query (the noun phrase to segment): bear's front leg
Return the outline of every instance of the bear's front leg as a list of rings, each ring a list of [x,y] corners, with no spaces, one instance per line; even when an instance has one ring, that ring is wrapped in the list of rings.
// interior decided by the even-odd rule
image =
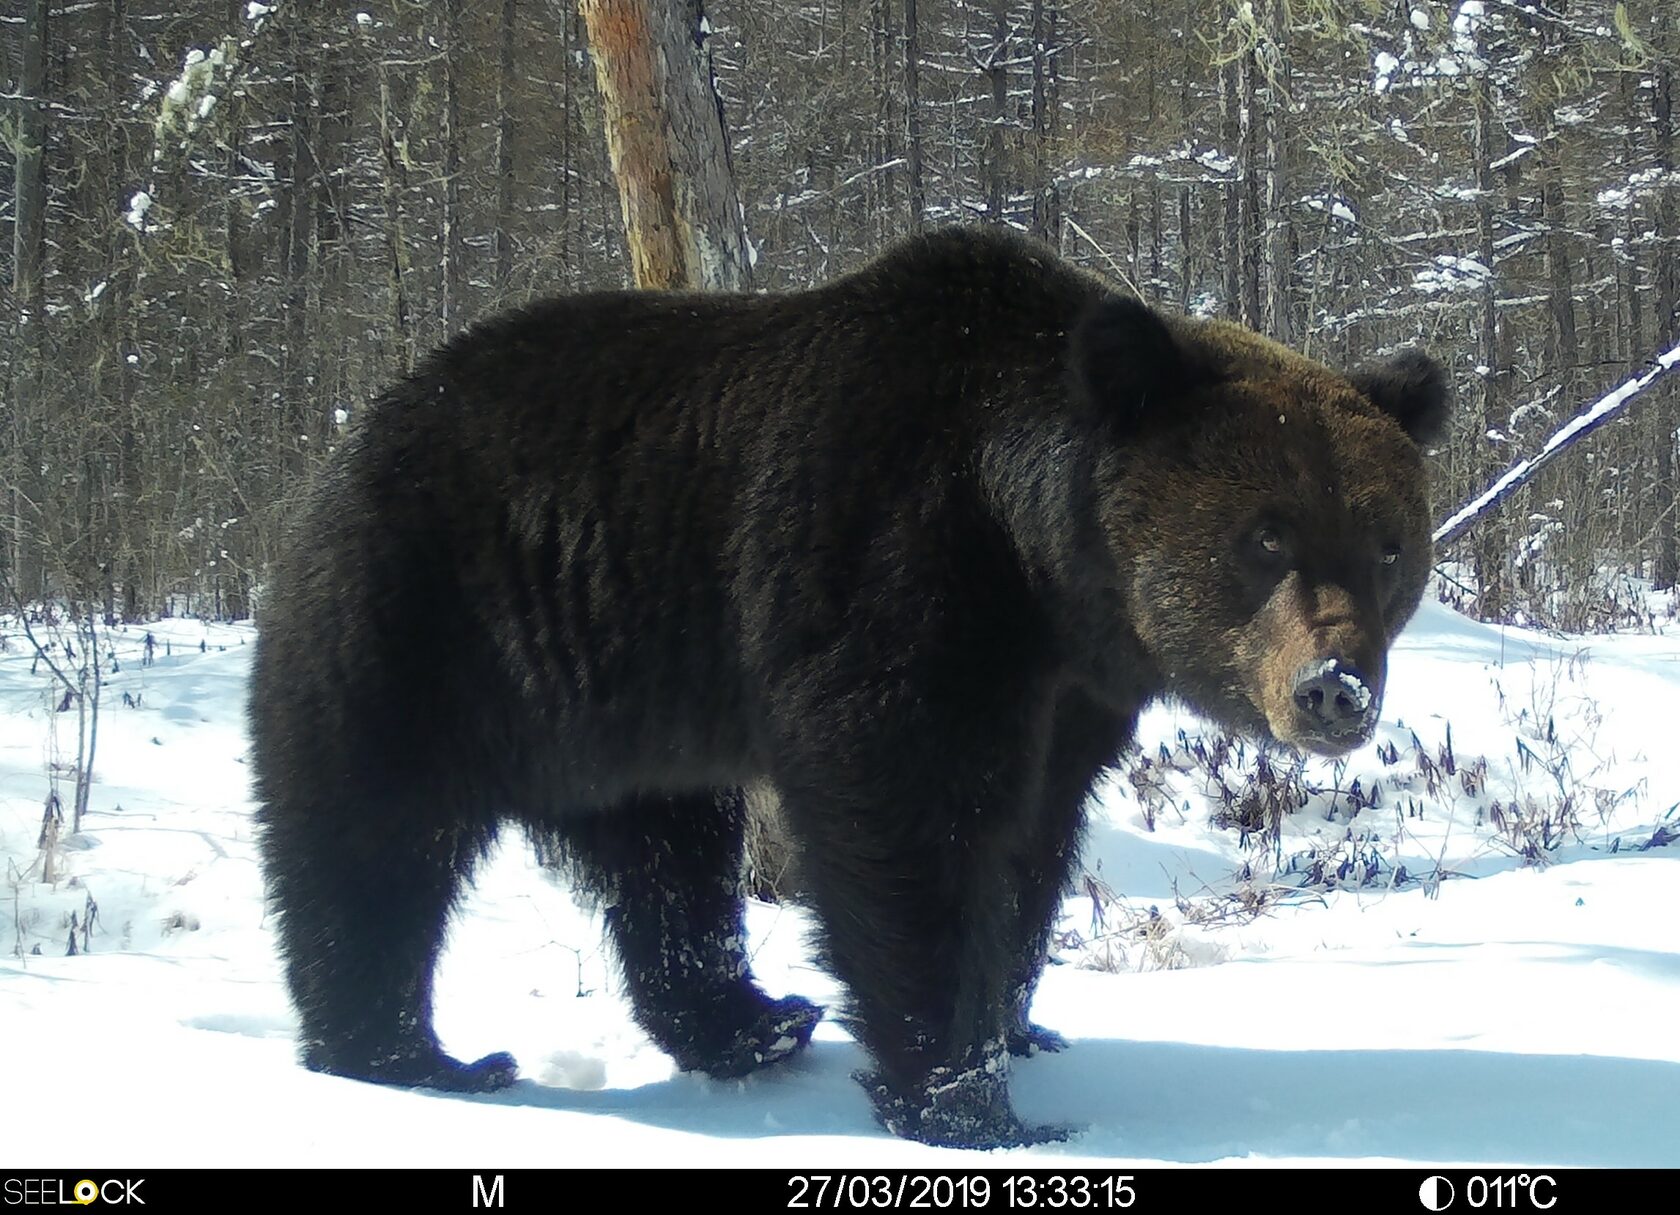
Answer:
[[[962,793],[908,781],[898,791],[850,790],[779,780],[790,827],[800,843],[803,877],[820,922],[828,961],[850,990],[850,1028],[875,1059],[875,1071],[861,1076],[883,1125],[895,1134],[933,1144],[977,1148],[1018,1146],[1066,1137],[1066,1128],[1028,1126],[1014,1113],[1009,1096],[1009,1035],[1015,1027],[1017,974],[1021,936],[1015,853],[1021,828],[1017,783],[986,772]]]
[[[1029,1010],[1045,964],[1062,901],[1077,870],[1085,828],[1087,803],[1097,780],[1134,736],[1136,716],[1099,703],[1081,690],[1067,688],[1056,702],[1047,757],[1038,786],[1037,811],[1024,825],[1014,855],[1020,917],[1017,967],[1012,990],[1014,1013],[1007,1040],[1011,1055],[1022,1056],[1064,1050],[1068,1044],[1060,1034],[1030,1021]]]
[[[918,1079],[907,1092],[895,1086],[883,1072],[861,1072],[855,1077],[868,1091],[880,1123],[893,1134],[938,1146],[986,1149],[1026,1146],[1066,1139],[1074,1128],[1057,1125],[1032,1126],[1022,1122],[1011,1106],[1007,1083],[1010,1053],[1004,1039],[997,1039],[961,1062],[936,1067]]]

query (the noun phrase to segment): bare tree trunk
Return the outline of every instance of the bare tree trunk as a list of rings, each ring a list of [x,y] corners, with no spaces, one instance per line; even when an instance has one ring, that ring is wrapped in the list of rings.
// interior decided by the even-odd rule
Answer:
[[[1224,311],[1227,317],[1237,321],[1243,317],[1242,268],[1243,171],[1240,78],[1240,64],[1234,59],[1223,64],[1219,69],[1221,131],[1224,149],[1230,160],[1227,179],[1222,188],[1223,204],[1222,248]]]
[[[495,281],[498,297],[506,291],[512,272],[513,153],[512,148],[513,121],[511,97],[515,66],[515,32],[517,17],[517,0],[503,0],[499,35],[500,59],[497,87],[497,121],[496,144],[497,188],[495,240]]]
[[[22,54],[19,89],[23,99],[16,108],[15,175],[12,287],[17,308],[35,314],[40,302],[45,235],[46,70],[48,55],[49,3],[45,0],[29,0],[24,4]]]
[[[561,187],[559,221],[561,238],[560,258],[568,273],[572,270],[570,259],[573,182],[573,129],[575,120],[573,96],[573,48],[577,25],[580,19],[575,3],[569,3],[562,19],[562,119],[561,142]]]
[[[1044,202],[1044,228],[1051,243],[1059,245],[1062,226],[1062,188],[1056,180],[1060,134],[1062,127],[1060,78],[1058,65],[1059,41],[1060,0],[1045,0],[1044,51],[1046,86],[1046,128],[1047,190]]]
[[[382,62],[378,67],[381,158],[381,193],[384,211],[388,285],[387,291],[395,340],[397,366],[405,372],[412,366],[416,353],[406,281],[407,259],[400,197],[407,186],[405,167],[399,155],[393,126],[388,69]]]
[[[1489,82],[1485,71],[1478,74],[1473,85],[1475,120],[1473,131],[1477,181],[1478,256],[1489,272],[1483,287],[1478,334],[1478,357],[1482,368],[1476,444],[1472,456],[1472,474],[1481,479],[1491,475],[1495,467],[1487,448],[1489,432],[1497,433],[1504,424],[1500,416],[1505,370],[1502,366],[1497,301],[1500,279],[1497,273],[1493,206],[1497,186],[1492,164],[1494,159],[1492,106]],[[1474,562],[1480,589],[1479,611],[1485,618],[1502,618],[1508,606],[1505,564],[1509,557],[1506,526],[1496,521],[1478,534],[1474,548]]]
[[[991,91],[992,112],[987,155],[987,222],[995,224],[1002,224],[1007,198],[1005,155],[1005,129],[1008,118],[1008,0],[993,0],[994,39],[985,68]]]
[[[1258,50],[1256,46],[1247,48],[1238,60],[1239,197],[1240,213],[1238,250],[1243,323],[1254,329],[1264,329],[1261,293],[1261,263],[1264,251],[1265,231],[1263,209],[1260,140],[1255,129],[1258,101],[1258,66],[1256,59]]]
[[[904,66],[906,135],[910,226],[913,231],[920,231],[924,223],[925,209],[920,89],[920,45],[917,0],[904,0],[904,27],[905,33]]]
[[[445,32],[443,53],[444,75],[444,99],[442,113],[443,168],[442,253],[442,287],[441,318],[445,337],[452,335],[465,321],[462,295],[464,250],[460,187],[461,165],[461,123],[459,93],[459,59],[465,52],[462,42],[461,17],[462,0],[444,0]]]
[[[143,492],[141,438],[143,425],[134,408],[134,368],[127,357],[134,347],[132,317],[135,276],[125,255],[130,236],[124,225],[116,225],[108,246],[107,271],[110,281],[107,348],[111,355],[110,376],[114,383],[115,423],[118,430],[116,516],[119,521],[117,574],[122,582],[122,621],[137,622],[150,605],[150,595],[142,595],[141,553],[147,548],[147,522],[140,507]],[[123,27],[126,16],[126,0],[112,0],[103,29],[103,65],[107,78],[108,100],[113,118],[110,130],[113,193],[128,179],[130,152],[129,130],[119,108],[124,82],[129,79],[130,59]]]
[[[1639,242],[1644,232],[1645,217],[1636,208],[1628,207],[1619,221],[1620,239],[1611,241],[1620,292],[1618,304],[1618,338],[1610,357],[1615,362],[1630,363],[1636,356],[1635,352],[1647,348],[1643,273]],[[1622,157],[1626,164],[1636,163],[1642,155],[1642,132],[1645,124],[1643,80],[1638,70],[1638,54],[1631,48],[1625,51],[1620,78],[1620,95],[1624,113]],[[1618,494],[1615,502],[1621,546],[1634,562],[1640,562],[1646,543],[1644,521],[1648,504],[1647,494]],[[1654,420],[1661,412],[1660,400],[1652,411]]]
[[[1658,207],[1656,275],[1656,319],[1660,345],[1671,344],[1680,338],[1680,261],[1677,257],[1676,242],[1680,237],[1680,224],[1674,183],[1674,68],[1666,58],[1657,68],[1655,80],[1654,113],[1657,164],[1663,182]],[[1676,518],[1676,431],[1680,426],[1680,401],[1673,386],[1667,386],[1656,404],[1654,517],[1657,530],[1653,579],[1659,589],[1680,584],[1680,518]],[[1672,37],[1660,50],[1666,55],[1675,49]]]
[[[1045,0],[1031,0],[1032,73],[1033,181],[1033,208],[1031,231],[1042,240],[1052,236],[1050,195],[1053,187],[1049,179],[1051,171],[1049,151],[1051,119],[1048,91],[1048,26],[1045,9]]]
[[[278,200],[279,260],[284,286],[282,305],[284,321],[284,410],[277,419],[282,451],[312,414],[315,394],[310,383],[311,360],[305,353],[312,225],[315,215],[311,200],[316,181],[314,115],[311,81],[315,54],[310,5],[293,12],[289,35],[291,58],[290,134],[277,165],[277,174],[284,183]]]
[[[11,568],[15,582],[30,599],[41,593],[44,565],[38,543],[31,543],[25,516],[29,489],[39,478],[40,459],[30,455],[31,422],[44,427],[44,295],[47,112],[46,101],[50,9],[47,0],[28,0],[24,6],[19,91],[23,99],[16,108],[12,290],[14,342],[10,356],[12,449],[18,460],[9,472],[11,481]]]
[[[1546,229],[1546,253],[1549,276],[1549,312],[1552,325],[1553,369],[1564,388],[1565,397],[1573,396],[1580,363],[1579,344],[1574,306],[1573,253],[1569,236],[1562,171],[1558,158],[1562,150],[1556,134],[1544,141],[1541,186],[1542,214]]]
[[[1285,161],[1288,110],[1289,64],[1286,47],[1286,0],[1271,0],[1267,7],[1267,35],[1256,52],[1265,56],[1267,82],[1264,234],[1265,330],[1277,341],[1290,345],[1293,339],[1289,292],[1292,262],[1287,221],[1288,191]]]
[[[77,696],[78,720],[78,750],[75,773],[76,783],[71,822],[71,834],[79,833],[88,810],[97,755],[99,714],[100,709],[103,659],[100,651],[94,600],[90,597],[83,600],[84,617],[75,620],[77,641],[83,649],[78,676],[80,690]],[[72,600],[70,612],[76,611]]]
[[[604,110],[609,153],[619,188],[622,216],[636,283],[641,287],[739,290],[750,285],[750,269],[721,108],[704,39],[707,30],[700,0],[578,0],[589,38]]]
[[[893,47],[894,37],[890,0],[873,0],[871,18],[871,58],[877,98],[877,114],[870,133],[870,172],[865,181],[866,206],[878,240],[884,240],[897,231],[893,217],[892,164],[896,157],[892,83],[895,76]]]
[[[1675,240],[1680,239],[1680,226],[1673,184],[1675,169],[1675,119],[1673,67],[1666,58],[1656,68],[1653,114],[1656,125],[1656,166],[1662,175],[1662,193],[1656,206],[1656,331],[1659,345],[1671,345],[1680,335],[1680,261],[1675,254]],[[1656,401],[1656,435],[1655,500],[1651,506],[1656,528],[1656,551],[1650,578],[1661,588],[1680,584],[1680,521],[1675,510],[1675,430],[1680,429],[1680,400],[1670,384]],[[1671,55],[1676,42],[1670,37],[1660,50]]]
[[[314,213],[314,247],[316,304],[310,315],[319,318],[351,298],[353,289],[351,221],[356,209],[351,187],[357,176],[352,170],[353,89],[352,70],[344,46],[332,45],[320,48],[316,73],[315,178],[311,201]],[[335,407],[356,395],[349,381],[355,342],[351,326],[317,324],[310,341],[317,390],[316,407],[306,431],[324,447],[333,440]],[[236,619],[246,614],[243,576],[236,580]]]

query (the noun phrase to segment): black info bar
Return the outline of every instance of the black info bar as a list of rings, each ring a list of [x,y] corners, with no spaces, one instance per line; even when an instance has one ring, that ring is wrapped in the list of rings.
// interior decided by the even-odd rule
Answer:
[[[1089,1211],[1182,1212],[1198,1204],[1231,1203],[1216,1209],[1309,1209],[1328,1202],[1362,1212],[1556,1212],[1634,1209],[1661,1194],[1672,1175],[1656,1170],[1345,1168],[1268,1167],[1261,1161],[1234,1166],[1132,1169],[1118,1162],[1111,1167],[896,1169],[352,1169],[106,1169],[0,1173],[0,1208],[116,1207],[165,1212],[252,1199],[294,1210],[321,1202],[363,1204],[375,1210],[555,1210],[572,1199],[638,1208],[712,1209],[722,1202],[729,1211]]]

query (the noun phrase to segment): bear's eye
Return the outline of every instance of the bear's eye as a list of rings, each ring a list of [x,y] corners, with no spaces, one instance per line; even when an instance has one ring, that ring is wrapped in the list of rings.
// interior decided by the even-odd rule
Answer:
[[[1255,542],[1264,553],[1271,556],[1277,556],[1282,554],[1284,550],[1284,542],[1282,537],[1276,530],[1269,528],[1262,528],[1255,534]]]
[[[1401,549],[1397,546],[1390,546],[1385,548],[1381,556],[1381,564],[1386,567],[1391,567],[1396,565],[1401,555]]]

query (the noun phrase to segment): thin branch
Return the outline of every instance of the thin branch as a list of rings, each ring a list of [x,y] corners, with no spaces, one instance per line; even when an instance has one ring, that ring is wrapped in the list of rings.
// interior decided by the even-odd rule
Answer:
[[[81,692],[80,686],[69,678],[55,662],[48,651],[38,640],[34,634],[28,619],[28,614],[24,604],[9,577],[0,573],[0,582],[7,592],[7,596],[15,606],[26,638],[34,649],[38,658],[45,661],[52,673],[72,695],[80,696]]]

